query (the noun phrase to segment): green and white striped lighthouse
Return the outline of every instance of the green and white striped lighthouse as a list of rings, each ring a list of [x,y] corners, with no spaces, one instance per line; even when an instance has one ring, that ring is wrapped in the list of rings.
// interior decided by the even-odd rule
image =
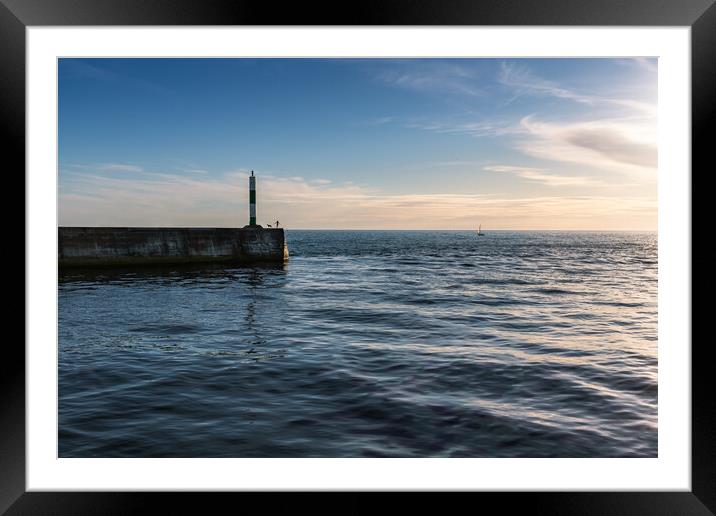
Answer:
[[[256,226],[256,186],[255,177],[252,169],[249,179],[249,205],[250,217],[249,226]]]

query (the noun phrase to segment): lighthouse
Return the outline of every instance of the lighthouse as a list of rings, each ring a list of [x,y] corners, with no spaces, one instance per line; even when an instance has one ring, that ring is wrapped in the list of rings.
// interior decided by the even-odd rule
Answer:
[[[249,216],[250,214],[249,226],[256,226],[256,186],[255,177],[252,169],[249,179]]]

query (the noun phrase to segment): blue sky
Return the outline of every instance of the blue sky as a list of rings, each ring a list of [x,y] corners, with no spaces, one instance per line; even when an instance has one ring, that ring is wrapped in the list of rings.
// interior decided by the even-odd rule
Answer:
[[[657,60],[635,59],[60,59],[59,66],[59,212],[60,225],[242,226],[247,220],[247,173],[253,169],[258,176],[259,223],[280,219],[289,228],[471,229],[480,224],[491,229],[656,229],[656,144]]]

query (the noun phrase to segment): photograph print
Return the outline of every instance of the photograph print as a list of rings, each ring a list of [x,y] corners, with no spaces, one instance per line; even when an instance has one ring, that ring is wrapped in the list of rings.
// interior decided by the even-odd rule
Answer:
[[[657,58],[59,58],[58,63],[58,457],[63,458],[268,457],[406,457],[423,458],[658,457],[657,223]]]

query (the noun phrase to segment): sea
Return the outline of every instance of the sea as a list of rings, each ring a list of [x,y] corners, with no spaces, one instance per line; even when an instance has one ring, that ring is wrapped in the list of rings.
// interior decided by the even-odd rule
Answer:
[[[58,453],[60,457],[656,457],[658,452],[657,233],[649,232],[488,231],[481,237],[474,231],[323,231],[287,229],[290,260],[283,266],[243,267],[222,265],[60,272],[58,290]]]

